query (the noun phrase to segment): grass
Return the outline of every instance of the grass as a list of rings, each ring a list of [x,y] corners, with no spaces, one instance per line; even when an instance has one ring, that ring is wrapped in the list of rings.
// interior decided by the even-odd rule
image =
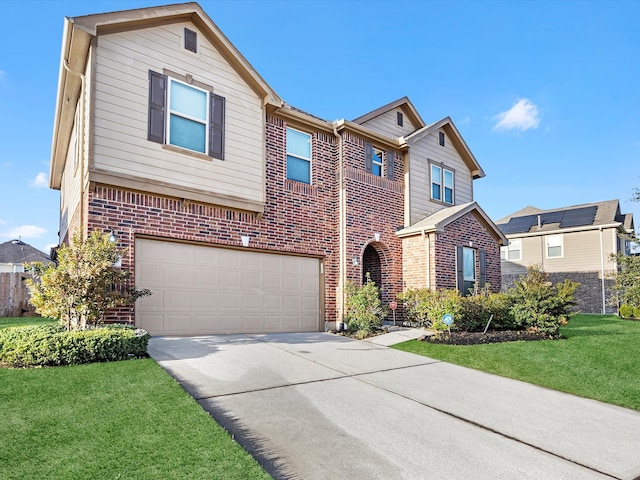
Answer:
[[[15,318],[10,317],[6,318],[0,318],[0,328],[4,328],[16,326],[34,325],[55,323],[56,321],[48,318],[36,317],[27,317]]]
[[[503,376],[577,395],[633,409],[640,410],[640,362],[637,355],[640,350],[640,322],[621,319],[615,316],[599,315],[576,315],[560,330],[567,340],[554,340],[461,346],[432,344],[427,342],[411,341],[394,346],[398,349]]]
[[[199,479],[222,478],[227,479],[270,478],[268,474],[151,358],[65,367],[31,369],[0,369],[0,410],[2,414],[0,425],[0,477],[4,480],[44,478],[69,479]]]

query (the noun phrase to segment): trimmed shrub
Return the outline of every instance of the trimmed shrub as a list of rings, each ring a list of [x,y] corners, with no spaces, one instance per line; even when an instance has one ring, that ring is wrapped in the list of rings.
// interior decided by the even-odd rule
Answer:
[[[379,289],[367,273],[365,284],[360,287],[356,287],[352,282],[348,282],[345,289],[346,295],[344,320],[347,324],[350,331],[357,332],[357,336],[363,338],[374,332],[376,328],[381,328],[383,319],[387,314],[387,307],[382,304]]]
[[[575,292],[579,284],[569,280],[554,285],[548,279],[548,275],[538,266],[530,266],[526,275],[521,276],[515,283],[514,287],[508,293],[511,298],[512,305],[510,311],[516,326],[520,328],[535,331],[552,336],[558,336],[560,325],[567,322],[571,313],[571,309],[576,305]]]
[[[409,322],[425,327],[430,327],[436,330],[446,330],[447,326],[442,321],[444,314],[448,313],[452,315],[454,319],[453,329],[461,319],[462,308],[461,303],[462,298],[458,291],[452,290],[410,289],[398,295],[398,299],[403,303],[405,313]]]
[[[147,347],[150,336],[146,331],[125,325],[109,325],[98,328],[84,330],[68,331],[62,325],[36,325],[38,326],[12,327],[0,330],[0,364],[11,367],[53,366],[62,365],[124,360],[132,356],[142,357],[147,355]]]
[[[456,330],[467,331],[471,332],[484,330],[487,323],[491,318],[490,329],[495,330],[507,330],[516,329],[516,325],[510,311],[511,306],[511,299],[506,293],[493,293],[486,289],[481,291],[476,295],[467,296],[461,298],[461,315],[459,321],[454,324]]]
[[[619,315],[623,318],[629,318],[634,317],[634,307],[628,304],[622,304],[619,309]]]

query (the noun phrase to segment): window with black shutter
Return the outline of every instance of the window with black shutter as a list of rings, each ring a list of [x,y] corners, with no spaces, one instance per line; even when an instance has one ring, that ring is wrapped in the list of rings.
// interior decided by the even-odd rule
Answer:
[[[205,154],[218,159],[224,160],[225,118],[225,98],[201,87],[149,70],[148,140],[153,142],[171,145],[192,151]]]

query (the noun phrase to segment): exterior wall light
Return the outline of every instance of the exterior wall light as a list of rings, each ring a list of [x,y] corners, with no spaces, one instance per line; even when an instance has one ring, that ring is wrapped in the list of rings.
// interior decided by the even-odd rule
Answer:
[[[358,266],[359,264],[360,263],[358,258],[353,256],[352,261],[353,266]]]
[[[117,243],[118,239],[113,229],[111,229],[110,233],[108,238],[109,242],[113,243]]]

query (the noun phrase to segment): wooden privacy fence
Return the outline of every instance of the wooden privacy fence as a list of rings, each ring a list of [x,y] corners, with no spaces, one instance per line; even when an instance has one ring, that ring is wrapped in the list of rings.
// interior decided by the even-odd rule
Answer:
[[[29,294],[25,279],[31,278],[27,273],[20,272],[18,273],[0,273],[0,317],[14,317],[31,316],[35,315],[34,309],[29,303]]]

